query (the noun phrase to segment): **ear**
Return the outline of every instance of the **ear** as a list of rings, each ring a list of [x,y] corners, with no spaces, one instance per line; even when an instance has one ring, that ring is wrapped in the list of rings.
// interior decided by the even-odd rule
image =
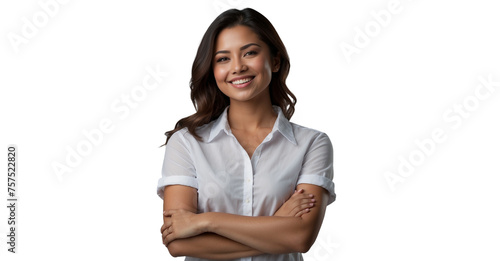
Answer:
[[[278,72],[280,68],[280,64],[281,56],[279,52],[273,57],[273,63],[272,72]]]

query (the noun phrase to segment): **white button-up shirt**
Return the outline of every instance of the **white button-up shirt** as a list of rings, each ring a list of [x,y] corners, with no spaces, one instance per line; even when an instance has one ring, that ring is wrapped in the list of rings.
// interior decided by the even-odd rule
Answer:
[[[227,107],[219,118],[197,129],[197,133],[204,141],[198,141],[184,128],[173,134],[166,145],[161,177],[158,182],[157,194],[163,199],[165,185],[183,185],[196,188],[198,192],[198,212],[221,212],[249,216],[272,216],[286,200],[290,198],[298,184],[304,183],[316,185],[325,188],[329,195],[328,205],[335,200],[333,177],[333,149],[328,136],[324,133],[289,122],[278,106],[272,106],[278,115],[272,130],[250,157],[232,133],[227,118]],[[238,259],[236,260],[267,260],[280,261],[303,260],[300,252],[276,255],[263,255]],[[186,260],[204,260],[186,256]]]

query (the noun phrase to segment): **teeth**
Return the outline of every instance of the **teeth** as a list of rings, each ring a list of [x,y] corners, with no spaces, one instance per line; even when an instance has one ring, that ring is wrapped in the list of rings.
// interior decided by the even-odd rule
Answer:
[[[252,78],[244,78],[246,79],[242,79],[234,81],[232,83],[237,85],[242,84],[248,82],[252,80]]]

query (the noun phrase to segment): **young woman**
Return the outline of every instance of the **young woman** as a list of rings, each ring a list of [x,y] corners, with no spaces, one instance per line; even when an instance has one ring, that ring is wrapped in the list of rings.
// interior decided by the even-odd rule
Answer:
[[[186,260],[230,259],[247,260],[302,260],[301,253],[307,252],[314,242],[321,226],[327,205],[335,200],[333,177],[333,149],[328,136],[324,133],[288,122],[293,113],[296,99],[285,84],[290,66],[286,49],[274,28],[266,18],[255,10],[248,8],[243,10],[230,9],[216,18],[203,37],[193,64],[191,83],[191,97],[196,109],[196,113],[177,122],[174,130],[167,132],[166,149],[161,178],[158,183],[158,195],[164,199],[164,223],[161,229],[163,241],[172,256],[187,256]]]

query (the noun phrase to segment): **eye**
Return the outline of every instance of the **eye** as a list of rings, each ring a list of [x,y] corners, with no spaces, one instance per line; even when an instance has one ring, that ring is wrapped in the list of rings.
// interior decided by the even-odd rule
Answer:
[[[245,53],[245,56],[251,55],[255,55],[258,53],[255,51],[247,51],[249,52]]]
[[[229,59],[226,57],[221,57],[216,60],[217,63],[226,61]]]

